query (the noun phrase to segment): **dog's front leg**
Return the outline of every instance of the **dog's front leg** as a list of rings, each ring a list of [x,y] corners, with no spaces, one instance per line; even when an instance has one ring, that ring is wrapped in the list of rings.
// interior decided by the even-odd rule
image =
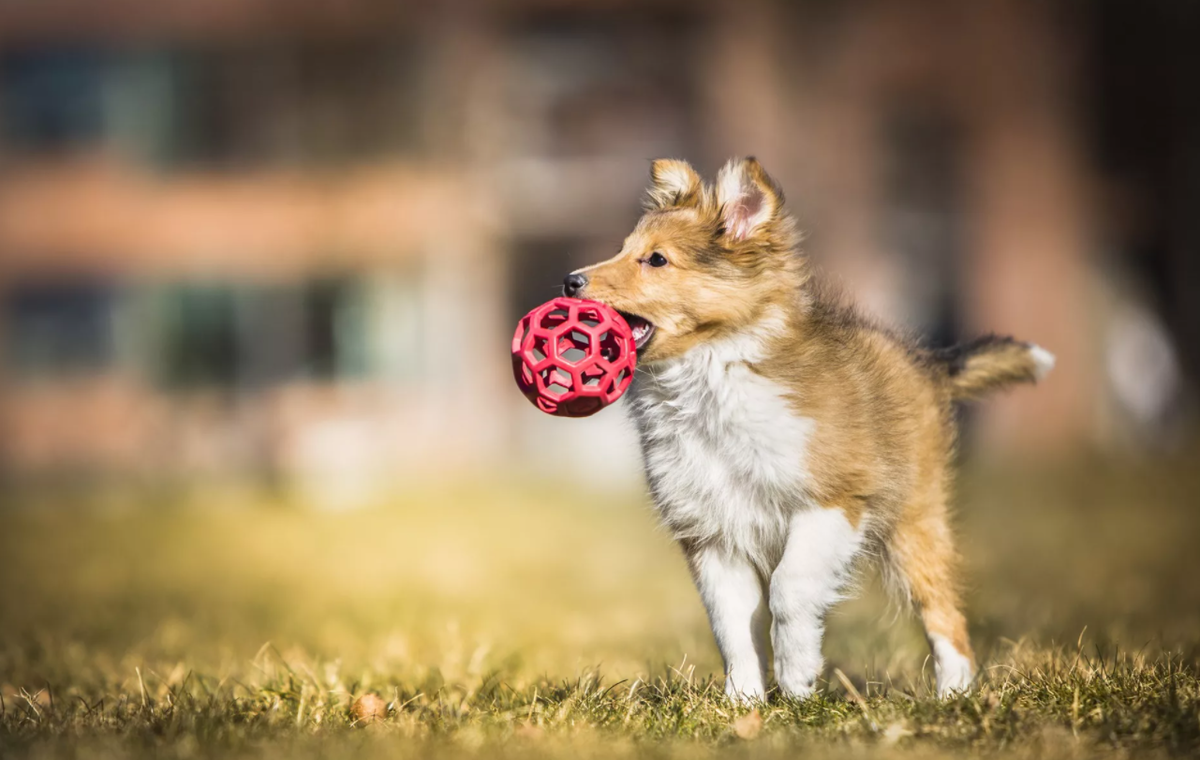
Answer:
[[[784,553],[771,578],[769,598],[770,610],[773,617],[771,629],[776,679],[781,690],[787,696],[804,698],[812,694],[823,664],[821,648],[826,611],[841,598],[840,591],[848,579],[852,565],[862,543],[862,537],[840,509],[809,508],[794,514],[790,520]]]
[[[763,581],[755,567],[743,556],[712,546],[685,547],[695,582],[707,611],[716,642],[724,661],[726,679],[725,691],[731,698],[739,700],[763,699],[765,693],[766,671],[768,660],[767,626],[769,615]]]

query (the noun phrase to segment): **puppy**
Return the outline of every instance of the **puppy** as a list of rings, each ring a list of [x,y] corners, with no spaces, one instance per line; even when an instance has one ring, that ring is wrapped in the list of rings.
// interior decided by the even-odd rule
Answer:
[[[686,556],[725,664],[726,693],[737,700],[764,698],[772,650],[775,680],[784,695],[801,698],[811,695],[823,665],[821,649],[825,613],[841,596],[858,557],[879,558],[890,587],[919,611],[933,655],[939,695],[968,690],[976,669],[956,584],[956,556],[947,517],[955,434],[952,404],[1017,382],[1036,382],[1052,368],[1055,357],[1037,345],[991,336],[948,349],[929,351],[841,306],[813,281],[780,189],[754,158],[730,161],[710,186],[683,160],[653,161],[646,211],[615,257],[566,276],[564,294],[604,302],[622,313],[633,329],[640,361],[629,395],[653,502]]]

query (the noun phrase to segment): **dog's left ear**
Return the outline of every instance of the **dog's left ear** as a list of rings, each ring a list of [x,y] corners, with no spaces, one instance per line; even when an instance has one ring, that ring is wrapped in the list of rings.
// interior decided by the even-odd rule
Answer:
[[[651,163],[651,184],[647,192],[647,205],[652,209],[663,209],[696,206],[700,203],[702,191],[702,180],[687,161],[673,159],[657,159]]]
[[[726,235],[737,241],[748,240],[778,218],[782,212],[784,199],[782,191],[754,157],[730,160],[719,172],[716,185],[717,201],[722,210]]]

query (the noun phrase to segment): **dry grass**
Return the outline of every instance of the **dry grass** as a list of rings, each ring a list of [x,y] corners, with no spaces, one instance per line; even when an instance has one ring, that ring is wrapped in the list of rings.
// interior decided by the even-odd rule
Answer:
[[[573,489],[498,482],[487,488],[401,490],[374,509],[345,515],[314,513],[287,501],[210,488],[200,493],[25,493],[0,510],[0,756],[476,756],[785,755],[815,749],[834,754],[1164,754],[1200,753],[1200,510],[1200,478],[1191,466],[1123,468],[1097,463],[1067,472],[973,472],[964,482],[960,523],[971,577],[970,616],[985,675],[976,694],[943,703],[931,698],[924,643],[912,622],[885,605],[868,580],[863,598],[840,608],[831,622],[825,692],[810,702],[769,701],[753,714],[720,696],[719,661],[681,559],[658,530],[639,494],[576,496]],[[373,692],[389,703],[385,719],[358,726],[351,702]]]

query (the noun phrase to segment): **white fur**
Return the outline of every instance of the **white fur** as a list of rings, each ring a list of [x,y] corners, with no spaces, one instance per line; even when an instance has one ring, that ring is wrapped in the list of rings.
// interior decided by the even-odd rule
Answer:
[[[780,556],[790,513],[807,502],[806,451],[815,423],[792,412],[781,386],[754,373],[746,364],[762,358],[763,339],[782,325],[778,317],[761,321],[758,328],[728,339],[698,346],[679,359],[639,368],[633,390],[632,414],[638,426],[648,478],[662,519],[677,538],[716,543],[731,552],[738,552],[754,561],[764,573],[771,563],[761,560]]]
[[[678,359],[639,367],[631,393],[631,410],[639,430],[646,470],[659,514],[674,536],[695,546],[691,559],[693,573],[725,664],[727,694],[736,699],[759,699],[765,694],[768,649],[765,632],[769,618],[776,680],[783,693],[796,697],[810,697],[823,665],[821,650],[825,614],[839,599],[864,544],[864,525],[854,527],[841,510],[825,508],[811,499],[806,461],[816,422],[794,413],[783,387],[751,371],[749,365],[762,359],[765,341],[783,327],[780,316],[770,315],[753,328],[733,337],[698,346]],[[974,675],[969,659],[936,633],[931,638],[939,695],[946,696],[969,689]],[[1053,364],[1053,357],[1036,346],[1031,351],[1039,367]]]
[[[747,700],[762,699],[765,695],[768,655],[766,635],[769,615],[765,594],[758,571],[745,557],[713,546],[700,549],[691,559],[696,584],[709,616],[711,628],[725,663],[725,691],[731,698]]]
[[[823,664],[821,649],[825,614],[831,606],[842,599],[841,590],[849,580],[854,561],[863,544],[863,534],[850,523],[840,509],[809,508],[794,514],[789,522],[786,546],[783,556],[771,577],[769,605],[772,616],[772,641],[774,646],[776,679],[783,693],[795,697],[811,696]]]
[[[972,664],[968,658],[958,651],[948,639],[938,634],[930,634],[930,645],[933,653],[938,695],[943,698],[969,690],[974,676]]]
[[[1034,373],[1035,379],[1040,381],[1054,368],[1056,361],[1056,357],[1051,353],[1045,349],[1037,345],[1031,345],[1029,349],[1030,355],[1033,360],[1035,367]]]
[[[840,511],[820,508],[808,495],[807,451],[816,422],[796,414],[789,405],[784,388],[750,370],[748,364],[761,359],[764,341],[783,324],[773,315],[739,336],[696,347],[679,359],[639,368],[631,409],[639,429],[647,473],[661,518],[677,538],[695,542],[699,547],[692,559],[693,571],[726,667],[726,692],[737,698],[759,698],[763,694],[767,656],[765,632],[769,606],[778,683],[787,695],[809,696],[821,667],[821,641],[824,613],[836,600],[864,539]]]

